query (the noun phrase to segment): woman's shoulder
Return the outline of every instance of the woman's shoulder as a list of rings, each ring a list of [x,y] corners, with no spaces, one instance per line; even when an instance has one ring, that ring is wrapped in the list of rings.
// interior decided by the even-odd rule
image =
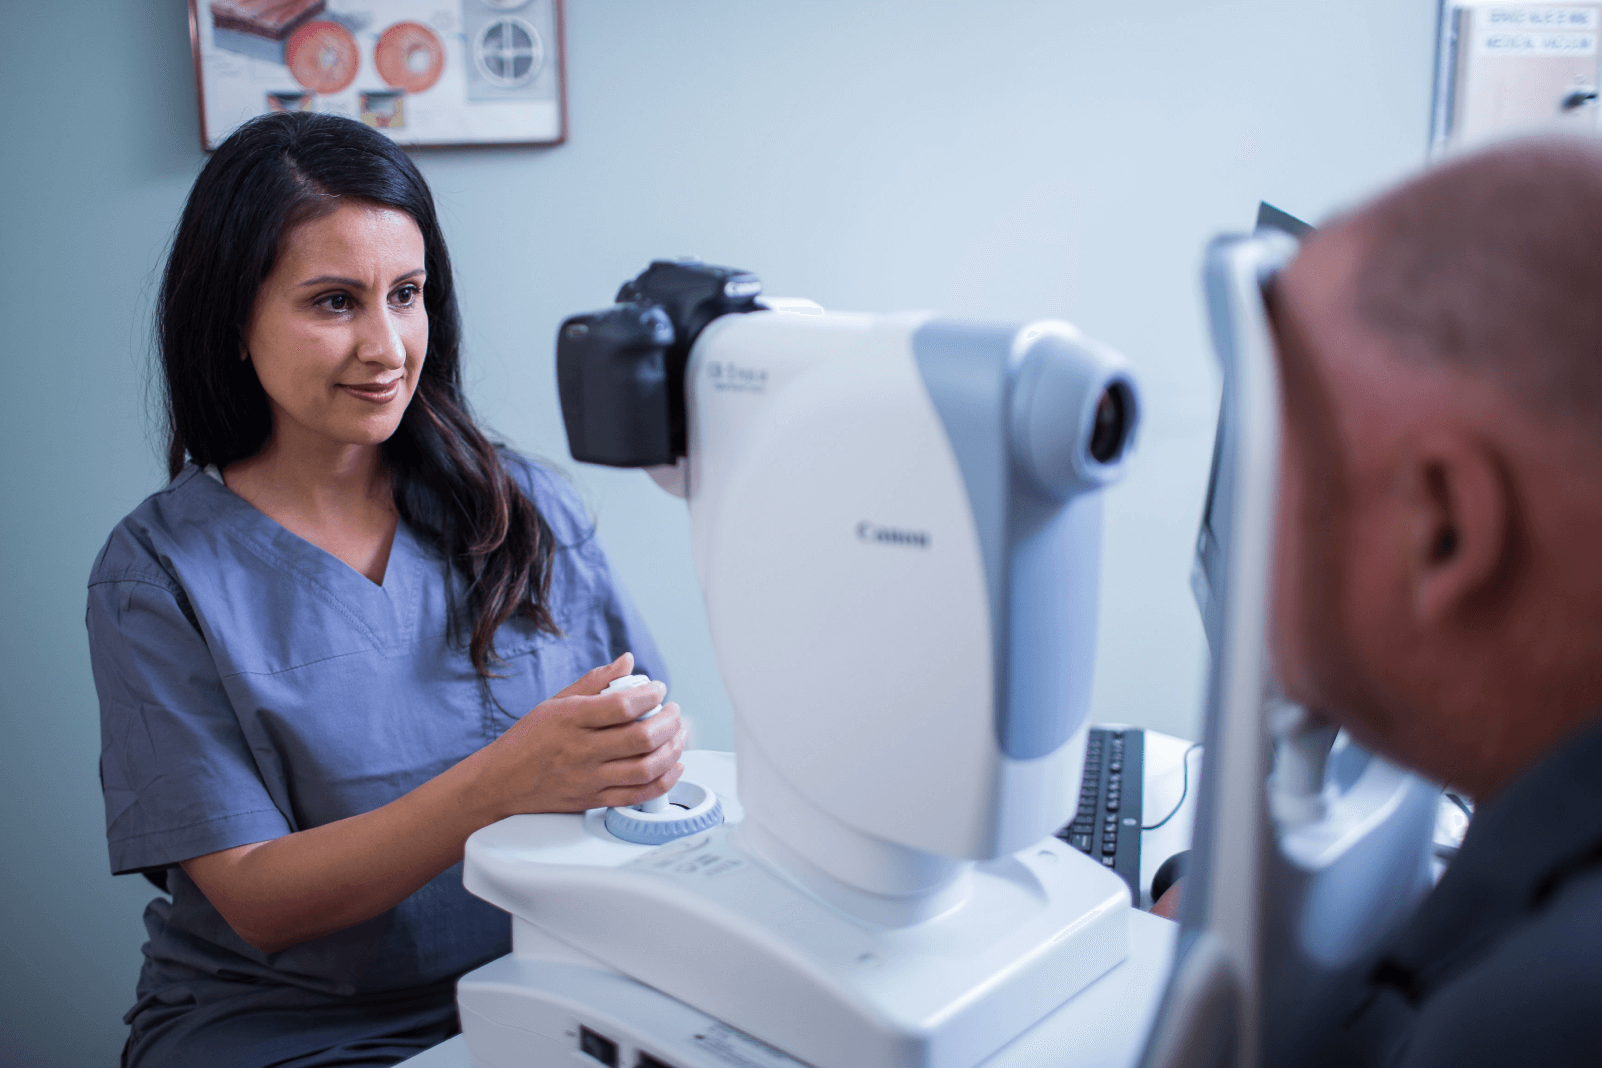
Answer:
[[[210,477],[200,469],[189,464],[165,486],[148,496],[113,529],[96,558],[89,579],[89,586],[118,581],[141,581],[164,586],[175,591],[180,587],[175,573],[174,554],[181,553],[184,543],[194,541],[215,509],[207,500]]]
[[[579,495],[577,488],[565,472],[549,462],[531,458],[503,446],[500,451],[504,468],[534,505],[551,529],[560,547],[571,547],[592,540],[594,533],[594,524]]]

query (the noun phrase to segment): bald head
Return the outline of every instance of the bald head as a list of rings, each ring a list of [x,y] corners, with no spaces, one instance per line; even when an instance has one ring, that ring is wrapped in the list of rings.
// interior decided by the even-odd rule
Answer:
[[[1602,524],[1602,142],[1545,139],[1514,142],[1436,168],[1333,223],[1309,240],[1279,281],[1272,302],[1286,398],[1275,582],[1275,653],[1278,675],[1291,696],[1347,725],[1372,747],[1438,778],[1489,796],[1558,740],[1602,712],[1602,555],[1592,544]]]
[[[1602,437],[1602,140],[1551,137],[1514,141],[1433,169],[1336,224],[1355,245],[1351,299],[1356,319],[1383,339],[1398,359],[1448,363],[1465,370],[1494,376],[1509,392],[1539,412],[1593,421]]]

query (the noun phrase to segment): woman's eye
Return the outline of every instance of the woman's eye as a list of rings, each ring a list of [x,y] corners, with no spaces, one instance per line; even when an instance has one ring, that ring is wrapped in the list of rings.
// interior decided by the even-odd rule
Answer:
[[[394,299],[398,304],[405,305],[410,305],[416,302],[419,295],[419,287],[412,285],[408,285],[400,288],[395,294]]]
[[[350,310],[352,306],[351,298],[347,294],[337,293],[322,297],[322,302],[329,311],[342,312]]]

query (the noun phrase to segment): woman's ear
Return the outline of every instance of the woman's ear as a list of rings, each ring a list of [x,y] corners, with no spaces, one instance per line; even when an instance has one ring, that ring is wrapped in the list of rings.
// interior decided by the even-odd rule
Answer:
[[[1411,552],[1414,609],[1421,623],[1439,624],[1492,590],[1502,576],[1511,546],[1511,499],[1504,472],[1494,453],[1482,443],[1462,434],[1444,432],[1427,438],[1411,459],[1408,477],[1413,515]]]

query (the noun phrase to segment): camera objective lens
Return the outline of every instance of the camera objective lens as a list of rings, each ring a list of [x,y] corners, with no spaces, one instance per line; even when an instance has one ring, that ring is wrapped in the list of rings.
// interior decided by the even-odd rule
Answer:
[[[1088,452],[1095,461],[1106,464],[1116,461],[1123,448],[1127,431],[1129,400],[1126,396],[1128,390],[1120,383],[1115,383],[1104,391],[1097,404]]]

